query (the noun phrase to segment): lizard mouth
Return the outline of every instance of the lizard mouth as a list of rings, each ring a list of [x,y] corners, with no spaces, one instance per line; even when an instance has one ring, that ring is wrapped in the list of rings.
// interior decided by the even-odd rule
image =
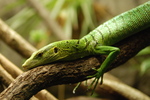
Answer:
[[[27,70],[29,66],[28,67],[27,61],[25,61],[22,66],[25,70]]]
[[[27,70],[28,68],[28,66],[24,63],[22,66],[24,70]]]
[[[29,60],[28,58],[23,64],[22,67],[26,70],[34,68],[34,67],[36,63],[34,63],[34,62]]]

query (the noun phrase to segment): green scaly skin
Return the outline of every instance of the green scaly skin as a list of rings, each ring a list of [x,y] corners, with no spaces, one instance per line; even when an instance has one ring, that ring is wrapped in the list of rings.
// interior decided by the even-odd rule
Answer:
[[[95,79],[92,83],[91,86],[95,83],[94,87],[93,91],[94,90],[97,84],[99,79],[101,78],[101,84],[102,82],[103,74],[109,66],[114,60],[120,51],[119,48],[110,46],[129,36],[134,34],[137,32],[147,28],[150,27],[150,1],[148,1],[148,2],[135,8],[131,10],[121,14],[106,22],[98,27],[94,30],[89,33],[89,34],[78,40],[67,40],[55,42],[48,45],[33,53],[31,57],[25,61],[25,63],[21,66],[26,69],[30,69],[43,65],[49,64],[53,62],[74,60],[80,58],[91,55],[108,55],[104,62],[101,64],[100,68],[96,69],[97,73],[93,75],[87,77],[95,77]]]

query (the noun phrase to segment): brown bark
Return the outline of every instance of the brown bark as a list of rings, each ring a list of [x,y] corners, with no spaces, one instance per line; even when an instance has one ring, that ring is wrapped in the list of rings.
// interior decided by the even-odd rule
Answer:
[[[104,76],[103,84],[101,85],[100,86],[100,81],[95,90],[96,93],[101,95],[107,98],[110,98],[112,100],[150,100],[150,97],[138,90],[134,88],[133,88],[126,84],[120,81],[121,80],[117,78],[108,73],[107,72]],[[87,86],[89,86],[93,80],[94,79],[89,79],[87,82]],[[82,82],[82,84],[86,84],[84,83]],[[130,92],[127,92],[128,91]]]
[[[0,55],[0,76],[2,79],[3,84],[7,84],[5,85],[7,86],[14,81],[14,77],[15,78],[24,72],[22,71],[16,66],[12,63],[6,58],[1,54]],[[43,90],[39,92],[35,95],[34,99],[36,97],[40,100],[50,100],[48,99],[53,100],[57,100],[55,97],[46,90]],[[1,68],[1,64],[2,66],[4,68]],[[11,77],[12,75],[13,79]]]
[[[4,85],[7,86],[12,82],[14,81],[14,79],[1,65],[0,63],[0,77],[3,82]],[[29,99],[31,100],[39,100],[37,98],[33,96],[33,97]]]
[[[28,71],[20,75],[7,89],[0,94],[0,99],[5,98],[6,98],[9,100],[26,100],[30,98],[31,96],[35,94],[42,89],[46,88],[50,86],[61,84],[67,84],[79,82],[88,79],[85,77],[93,74],[96,72],[91,68],[98,68],[105,57],[103,56],[98,56],[96,57],[88,57],[74,61],[70,62],[61,62],[38,67]],[[119,55],[112,65],[109,67],[107,71],[108,71],[122,64],[132,57],[136,55],[140,50],[144,48],[150,44],[150,29],[148,29],[143,31],[142,31],[122,41],[121,41],[117,44],[114,46],[118,46],[121,50],[120,54]]]
[[[37,50],[36,49],[24,39],[16,32],[13,30],[0,19],[0,39],[2,40],[13,49],[21,55],[26,58],[30,57],[33,52]],[[0,53],[0,63],[5,69],[10,74],[15,78],[16,77],[22,73],[23,73],[20,69],[9,61],[3,56]],[[39,98],[43,98],[42,99],[44,98],[44,100],[51,98],[51,99],[55,100],[57,99],[48,92],[49,91],[43,90],[42,91],[37,94],[39,95],[35,95]]]

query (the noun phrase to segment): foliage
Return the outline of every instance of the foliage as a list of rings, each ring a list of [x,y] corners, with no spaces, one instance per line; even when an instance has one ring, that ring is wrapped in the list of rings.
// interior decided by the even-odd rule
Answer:
[[[93,10],[92,6],[93,0],[77,0],[73,1],[67,0],[43,0],[38,2],[42,5],[50,12],[53,19],[60,23],[64,31],[68,36],[68,37],[72,38],[72,33],[73,27],[78,27],[79,29],[78,17],[82,15],[81,14],[83,15],[83,19],[81,31],[81,36],[86,35],[89,29],[92,30],[95,26],[94,20],[95,20],[93,16],[94,16]],[[46,31],[49,33],[46,29],[42,22],[42,20],[37,14],[34,9],[29,6],[27,2],[28,1],[20,0],[18,1],[14,1],[14,2],[7,5],[5,7],[2,11],[6,11],[2,14],[4,15],[9,12],[11,12],[17,10],[17,12],[15,13],[7,19],[6,18],[6,22],[10,25],[9,26],[17,31],[27,37],[28,35],[27,33],[33,32],[32,30],[40,29],[46,32]]]
[[[147,47],[141,51],[137,54],[137,59],[141,62],[140,65],[140,74],[142,75],[150,70],[150,47]],[[145,58],[146,58],[146,59],[145,60]]]

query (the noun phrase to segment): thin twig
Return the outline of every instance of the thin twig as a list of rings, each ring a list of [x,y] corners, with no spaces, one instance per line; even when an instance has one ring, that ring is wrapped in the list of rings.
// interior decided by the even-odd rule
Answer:
[[[97,91],[97,93],[102,95],[102,94],[107,96],[111,96],[112,98],[117,99],[113,97],[116,97],[117,95],[118,99],[119,99],[123,97],[124,98],[128,100],[150,100],[149,96],[146,95],[140,91],[125,84],[115,77],[114,77],[111,75],[106,73],[104,77],[104,80],[102,85],[101,86],[99,81],[99,83],[95,90],[96,93]],[[93,80],[94,79],[91,79],[87,81],[87,85],[89,86]],[[83,81],[81,85],[84,85]],[[126,91],[131,91],[129,92]]]
[[[4,82],[5,86],[10,86],[8,85],[14,81],[14,78],[3,68],[1,64],[0,65],[0,77],[4,79],[2,80],[6,80]]]
[[[0,63],[9,74],[11,74],[12,77],[15,78],[24,72],[21,70],[11,62],[0,53]]]
[[[7,86],[15,80],[15,79],[2,67],[0,63],[0,76],[2,79],[5,85],[6,86]],[[40,100],[38,99],[37,98],[33,96],[30,100]]]
[[[14,81],[14,78],[15,78],[24,72],[22,71],[16,66],[12,63],[6,58],[1,54],[0,55],[0,63],[4,68],[2,69],[6,70],[5,73],[7,71],[13,78],[13,79],[8,77],[10,75],[6,75],[6,76],[2,73],[0,73],[4,75],[3,78],[4,76],[9,79],[9,81],[8,83],[7,81],[8,85]],[[39,92],[35,95],[38,99],[43,100],[49,100],[49,99],[53,100],[57,100],[55,97],[46,90],[43,90]]]
[[[36,51],[36,49],[24,39],[16,32],[13,30],[0,19],[0,39],[3,40],[3,41],[17,52],[22,55],[22,56],[26,58],[30,57],[31,54],[35,51]]]

